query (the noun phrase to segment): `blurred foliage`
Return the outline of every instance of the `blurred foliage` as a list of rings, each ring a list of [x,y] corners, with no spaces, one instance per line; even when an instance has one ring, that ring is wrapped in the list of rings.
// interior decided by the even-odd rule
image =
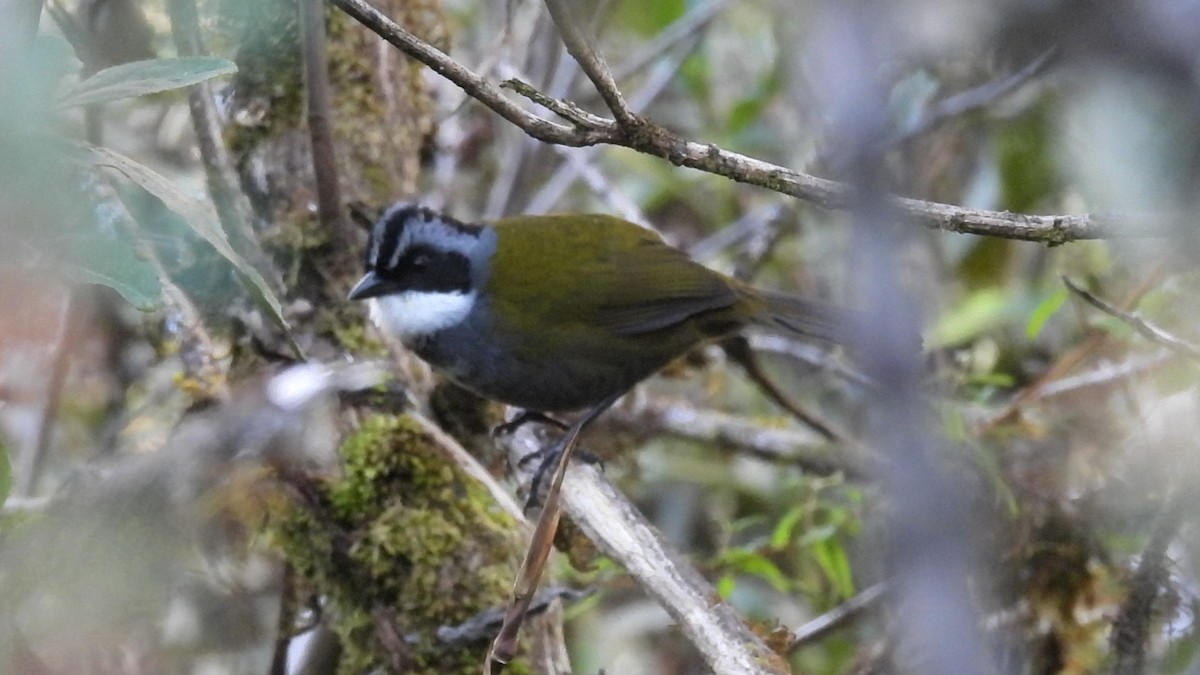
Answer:
[[[978,604],[987,636],[1012,655],[1005,673],[1099,672],[1111,656],[1106,638],[1166,495],[1195,481],[1194,440],[1200,434],[1195,364],[1137,334],[1126,319],[1097,311],[1071,296],[1061,276],[1185,339],[1200,338],[1191,299],[1200,293],[1195,226],[1200,115],[1187,7],[1115,2],[1094,12],[1071,12],[1073,4],[896,3],[863,11],[884,23],[891,60],[871,65],[895,139],[880,155],[890,185],[910,196],[1026,213],[1179,213],[1176,230],[1158,239],[1077,242],[1052,250],[1016,241],[913,230],[896,251],[921,310],[937,402],[941,459],[986,517],[979,519]],[[207,194],[180,97],[150,95],[225,76],[238,57],[242,87],[221,96],[248,96],[226,134],[237,150],[292,129],[301,115],[293,23],[284,29],[239,33],[292,4],[214,1],[204,4],[206,38],[222,56],[119,64],[79,63],[50,27],[33,42],[25,64],[7,64],[0,75],[0,264],[41,281],[96,283],[120,295],[101,303],[77,338],[54,439],[55,470],[40,484],[39,496],[84,478],[68,478],[84,457],[97,460],[157,445],[194,398],[184,375],[195,356],[171,294],[178,291],[198,308],[202,328],[242,306],[248,296],[267,320],[283,325],[284,303],[242,251],[234,249]],[[370,164],[352,186],[363,194],[388,194],[392,169],[358,159],[402,160],[425,170],[415,190],[465,219],[534,202],[557,179],[568,184],[546,208],[632,213],[686,246],[720,232],[747,214],[782,205],[783,216],[714,248],[707,264],[755,271],[757,282],[847,304],[854,274],[845,216],[618,148],[542,149],[406,60],[415,78],[434,89],[435,111],[422,103],[407,117],[423,130],[391,146],[387,127],[359,131],[368,98],[338,96],[341,129],[360,137],[356,164]],[[872,484],[820,477],[722,440],[652,439],[631,455],[613,458],[608,471],[679,547],[701,562],[717,589],[747,617],[793,628],[883,579],[879,512],[888,508]],[[413,430],[374,418],[344,446],[347,475],[319,485],[315,495],[351,546],[298,513],[272,533],[296,563],[305,590],[324,591],[356,650],[346,669],[378,662],[369,629],[373,605],[399,606],[438,622],[457,622],[505,595],[508,526],[420,451]],[[831,122],[836,103],[817,72],[828,9],[819,3],[737,2],[655,53],[645,51],[675,24],[711,3],[618,0],[597,17],[584,17],[630,94],[647,88],[638,110],[688,138],[835,178],[847,146]],[[533,3],[445,2],[452,33],[433,40],[494,79],[515,75],[596,111],[602,108]],[[621,571],[602,561],[582,579],[604,589],[571,611],[576,672],[677,673],[697,670],[695,656],[661,616],[645,618]],[[28,451],[56,333],[52,307],[37,319],[51,327],[0,325],[0,498],[12,492],[15,458]],[[314,300],[341,296],[338,277],[306,253],[328,251],[330,238],[310,221],[298,228],[257,222],[268,249],[281,252],[291,317],[302,338],[326,329],[356,356],[379,352],[356,318],[352,325],[316,326]],[[1193,672],[1198,637],[1196,533],[1184,529],[1171,548],[1146,647],[1152,672]],[[644,395],[739,413],[762,428],[797,426],[716,354],[694,360],[644,387]],[[840,362],[822,352],[806,360],[781,355],[772,370],[796,401],[859,438],[868,416],[861,387],[836,372]],[[895,655],[886,612],[875,611],[802,649],[792,659],[798,670],[812,673],[884,672]],[[1013,93],[915,136],[907,136],[945,98],[1006,76],[1027,62],[1027,42],[1060,44],[1060,63]],[[103,553],[137,575],[160,550],[143,530]],[[441,559],[488,558],[485,572],[455,571],[450,591],[431,595]],[[109,137],[102,146],[82,142],[85,107],[103,104]],[[420,473],[434,482],[432,500],[414,506],[399,476]],[[356,86],[373,86],[371,64],[346,61],[332,70]],[[147,3],[162,54],[169,52],[165,16]],[[253,326],[236,325],[230,344],[262,346]],[[276,148],[245,160],[304,162]],[[463,534],[468,516],[484,520],[477,539]],[[336,40],[355,34],[340,15],[331,32]],[[865,45],[841,44],[838,58],[858,57]],[[415,395],[422,394],[420,368],[407,367]],[[478,445],[477,418],[459,426]],[[1117,226],[1140,234],[1135,215]],[[395,433],[401,440],[384,445],[376,435]]]
[[[12,488],[12,471],[9,451],[6,444],[0,440],[0,503],[3,503],[8,497]]]

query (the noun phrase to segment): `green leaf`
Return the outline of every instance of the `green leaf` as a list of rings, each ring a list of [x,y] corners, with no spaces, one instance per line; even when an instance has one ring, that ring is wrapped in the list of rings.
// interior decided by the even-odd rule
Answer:
[[[189,86],[216,77],[236,72],[237,66],[229,60],[213,57],[190,57],[182,58],[145,60],[118,65],[100,71],[80,82],[62,95],[58,103],[59,107],[69,107],[103,103]]]
[[[220,228],[215,210],[209,202],[195,199],[186,194],[165,177],[146,166],[109,149],[92,146],[82,146],[92,164],[115,171],[160,200],[169,209],[182,218],[195,233],[206,241],[236,269],[246,290],[259,308],[291,337],[290,327],[283,316],[280,302],[259,272],[231,247],[224,231]]]
[[[109,256],[94,250],[88,253],[85,261],[77,261],[77,265],[68,271],[68,275],[81,283],[98,284],[112,288],[134,307],[143,311],[153,310],[161,304],[161,283],[152,267],[144,261],[136,258],[130,249],[121,249],[113,247]]]
[[[778,592],[786,592],[790,587],[789,581],[776,564],[764,556],[754,551],[742,550],[732,550],[726,558],[727,564],[742,573],[757,577],[768,583]]]
[[[808,511],[804,506],[795,506],[788,511],[779,521],[776,525],[771,536],[771,546],[777,549],[781,549],[786,546],[791,539],[794,531],[797,525]]]
[[[644,36],[651,36],[664,29],[683,15],[687,5],[686,0],[660,0],[656,2],[645,2],[641,0],[627,0],[617,4],[611,13],[623,30]],[[582,13],[575,18],[582,19]]]
[[[759,119],[763,111],[776,97],[784,82],[779,69],[775,68],[764,75],[750,94],[737,100],[730,111],[727,125],[729,134],[737,134],[746,131],[748,127]]]
[[[843,547],[840,542],[834,539],[828,539],[820,542],[812,547],[814,558],[841,598],[850,598],[854,593],[854,586],[853,577],[848,558]]]
[[[1040,105],[1030,109],[1002,126],[996,134],[996,159],[1001,179],[1002,204],[1005,209],[1017,212],[1028,212],[1037,210],[1047,196],[1056,192],[1061,184],[1052,150],[1054,146],[1053,139],[1056,132],[1057,116],[1051,105]]]
[[[727,601],[734,589],[735,585],[735,577],[731,574],[726,574],[721,576],[716,585],[716,590],[720,598]]]
[[[1025,334],[1030,341],[1037,338],[1048,319],[1056,313],[1064,304],[1069,295],[1067,289],[1061,287],[1039,303],[1032,313],[1026,325]]]
[[[1000,323],[1009,306],[1009,299],[1002,288],[989,288],[973,292],[966,297],[960,305],[945,313],[930,335],[927,344],[935,346],[960,345],[976,337]]]

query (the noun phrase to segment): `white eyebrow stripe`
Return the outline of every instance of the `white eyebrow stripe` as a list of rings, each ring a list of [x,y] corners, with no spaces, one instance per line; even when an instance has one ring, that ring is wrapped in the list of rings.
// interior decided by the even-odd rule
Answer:
[[[399,238],[393,250],[387,266],[387,268],[391,269],[396,267],[402,254],[407,248],[407,232],[405,232],[403,236]]]

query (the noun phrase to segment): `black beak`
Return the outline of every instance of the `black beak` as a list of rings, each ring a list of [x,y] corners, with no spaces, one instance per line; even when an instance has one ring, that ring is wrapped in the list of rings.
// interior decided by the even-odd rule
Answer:
[[[369,271],[361,278],[351,290],[348,295],[348,300],[354,301],[367,299],[388,293],[390,289],[391,284],[377,276],[374,271]]]

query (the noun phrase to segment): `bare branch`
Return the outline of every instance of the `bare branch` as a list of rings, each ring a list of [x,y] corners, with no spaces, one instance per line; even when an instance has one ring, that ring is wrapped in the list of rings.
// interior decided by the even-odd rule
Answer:
[[[909,127],[900,131],[882,144],[880,151],[926,133],[950,120],[987,106],[1017,89],[1045,71],[1053,61],[1058,51],[1052,48],[1044,52],[1017,71],[1006,76],[963,91],[943,99],[932,106],[922,117]]]
[[[750,346],[748,339],[743,336],[737,335],[722,341],[721,347],[729,358],[742,367],[749,379],[759,387],[766,396],[789,413],[796,419],[815,431],[826,440],[832,442],[843,443],[847,441],[845,434],[836,430],[827,422],[814,413],[809,412],[789,397],[768,376]]]
[[[1121,310],[1079,286],[1067,277],[1063,275],[1062,279],[1067,288],[1093,306],[1127,324],[1138,333],[1155,343],[1163,346],[1178,354],[1194,359],[1200,359],[1200,347],[1175,336],[1169,332],[1143,319],[1132,313]]]
[[[236,250],[244,256],[259,272],[276,293],[282,295],[283,287],[280,275],[262,249],[259,239],[252,230],[253,209],[246,194],[241,190],[237,173],[223,140],[223,125],[216,105],[211,83],[206,81],[189,87],[188,104],[193,128],[205,171],[206,183],[222,227]],[[167,7],[170,18],[173,38],[178,53],[182,56],[201,56],[206,53],[201,37],[200,21],[195,0],[169,0]]]
[[[781,428],[756,424],[734,415],[713,410],[695,408],[685,403],[647,402],[633,411],[620,407],[614,408],[605,419],[630,432],[670,435],[700,442],[724,445],[772,462],[796,465],[813,474],[826,475],[840,471],[853,478],[867,477],[875,461],[862,450],[846,446],[833,446],[814,432],[797,428]]]
[[[591,113],[583,109],[573,102],[556,99],[541,92],[531,85],[519,79],[511,78],[501,83],[500,87],[510,89],[576,126],[584,128],[598,128],[611,124],[610,120]]]
[[[848,209],[853,198],[853,189],[846,184],[816,177],[705,143],[690,141],[642,117],[636,127],[624,127],[613,120],[577,118],[572,126],[553,122],[528,112],[510,100],[497,87],[391,21],[363,0],[333,0],[338,7],[405,53],[421,61],[535,139],[550,143],[578,147],[604,143],[625,147],[666,159],[676,165],[692,168],[775,191],[830,209]],[[889,205],[901,215],[931,229],[1040,242],[1056,246],[1073,240],[1162,235],[1168,232],[1171,219],[1162,215],[1067,214],[1035,215],[975,209],[902,197],[892,197]],[[1119,227],[1125,221],[1140,223],[1138,230]]]
[[[335,4],[353,18],[405,53],[423,63],[464,90],[468,95],[478,100],[505,119],[517,126],[536,139],[546,142],[578,147],[604,142],[609,133],[609,127],[615,128],[615,123],[610,122],[598,128],[583,129],[549,121],[532,114],[507,98],[499,88],[455,61],[447,55],[401,27],[363,0],[334,0]]]
[[[878,583],[865,589],[831,610],[797,627],[792,633],[792,643],[789,647],[789,653],[821,639],[831,632],[851,622],[876,605],[883,597],[887,590],[886,584]]]
[[[638,53],[620,65],[614,75],[617,80],[622,80],[644,68],[661,54],[682,42],[696,36],[714,20],[729,4],[729,0],[711,0],[707,2],[691,7],[687,13],[665,28]],[[635,108],[641,108],[635,95],[631,99]]]
[[[1072,376],[1053,380],[1041,387],[1038,399],[1047,399],[1096,387],[1114,387],[1133,377],[1153,371],[1177,360],[1175,353],[1161,352],[1153,356],[1133,359],[1117,364],[1105,363],[1094,369]]]
[[[327,67],[325,13],[325,4],[320,0],[298,0],[302,37],[302,59],[308,124],[318,217],[323,228],[331,233],[347,247],[353,247],[358,243],[353,230],[344,215],[333,132],[331,95]]]
[[[549,212],[564,192],[578,179],[585,168],[591,166],[590,161],[598,152],[599,148],[595,146],[590,148],[570,150],[559,147],[560,154],[568,158],[573,157],[575,161],[568,161],[556,169],[551,176],[528,202],[524,212],[533,214]],[[685,60],[694,50],[699,41],[694,39],[688,48],[683,49],[668,62],[662,63],[651,72],[641,87],[630,96],[630,103],[636,109],[644,109],[673,81]],[[628,220],[646,225],[643,221],[623,215]],[[720,0],[712,5],[724,5],[724,0]]]
[[[632,110],[619,90],[607,64],[594,47],[592,39],[583,30],[564,0],[544,0],[547,8],[570,54],[578,62],[621,127],[634,128],[641,125],[643,120]]]
[[[753,633],[727,604],[719,601],[716,591],[688,562],[668,547],[655,529],[638,511],[596,468],[573,462],[568,469],[562,496],[564,510],[590,540],[628,572],[638,584],[672,616],[689,642],[696,647],[710,670],[717,675],[778,675],[791,672],[786,664]],[[538,450],[542,446],[533,425],[525,425],[512,434],[501,439],[522,482],[528,482],[535,466],[520,467],[522,458]]]

